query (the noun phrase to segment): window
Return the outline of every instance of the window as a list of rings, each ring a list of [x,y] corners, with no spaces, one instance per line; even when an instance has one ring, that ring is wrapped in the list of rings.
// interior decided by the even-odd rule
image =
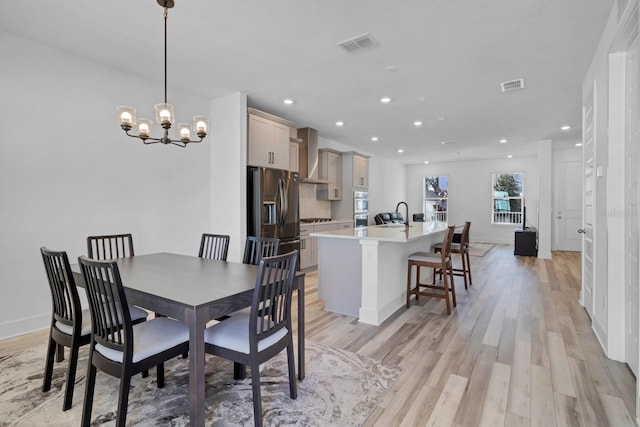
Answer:
[[[447,222],[448,202],[448,176],[428,176],[424,178],[424,205],[425,221],[430,222]]]
[[[497,224],[522,224],[524,203],[523,202],[523,173],[493,173],[492,178],[493,208],[492,223]]]

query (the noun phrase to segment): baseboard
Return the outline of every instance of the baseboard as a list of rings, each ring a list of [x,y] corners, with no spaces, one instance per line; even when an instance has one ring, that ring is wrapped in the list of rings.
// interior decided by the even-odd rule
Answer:
[[[540,251],[539,249],[537,258],[544,259],[552,259],[552,252],[550,251]]]
[[[0,324],[0,339],[4,339],[11,338],[22,335],[39,330],[45,329],[50,326],[51,314],[45,314],[7,322]]]

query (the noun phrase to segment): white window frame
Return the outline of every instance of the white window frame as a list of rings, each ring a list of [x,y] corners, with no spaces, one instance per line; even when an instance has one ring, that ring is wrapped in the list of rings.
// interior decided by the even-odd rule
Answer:
[[[495,172],[491,174],[491,193],[492,197],[491,210],[491,224],[500,225],[522,225],[524,210],[524,172]],[[520,185],[519,192],[510,194],[508,192],[495,190],[495,185],[498,177],[503,175],[519,175],[520,179]],[[519,206],[520,210],[514,210],[513,207]],[[499,209],[501,205],[506,209]],[[506,193],[508,194],[497,194],[499,193]],[[518,181],[516,177],[516,182]]]
[[[429,176],[424,176],[422,182],[423,214],[424,212],[426,222],[437,222],[448,223],[448,175],[431,175]],[[427,180],[437,177],[440,182],[440,178],[446,178],[447,186],[444,190],[446,192],[442,198],[442,196],[436,197],[427,197],[426,190],[427,192]],[[445,210],[441,210],[443,206]]]

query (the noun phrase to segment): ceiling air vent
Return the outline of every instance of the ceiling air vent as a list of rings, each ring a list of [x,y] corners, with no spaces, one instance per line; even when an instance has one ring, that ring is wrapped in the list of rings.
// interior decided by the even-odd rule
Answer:
[[[347,52],[350,53],[357,51],[375,46],[376,42],[372,39],[369,33],[367,33],[338,43],[338,45]]]
[[[501,85],[502,92],[506,92],[516,90],[523,89],[524,87],[524,80],[522,79],[519,79],[510,81],[504,82],[502,82]]]

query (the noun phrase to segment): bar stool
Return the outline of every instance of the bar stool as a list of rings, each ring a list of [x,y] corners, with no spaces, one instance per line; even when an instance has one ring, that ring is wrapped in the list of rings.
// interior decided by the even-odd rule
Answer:
[[[455,290],[453,280],[453,273],[450,250],[454,232],[455,226],[451,225],[447,229],[441,246],[442,250],[438,253],[432,252],[417,252],[410,255],[408,259],[407,292],[407,296],[406,307],[410,308],[410,299],[411,295],[415,295],[417,300],[422,296],[427,296],[441,298],[445,299],[447,314],[451,314],[451,306],[449,296],[450,291],[452,295],[452,301],[454,308],[456,304]],[[420,267],[425,267],[434,269],[433,284],[424,284],[420,283]],[[415,287],[411,288],[411,275],[413,266],[416,266],[416,274]],[[442,273],[442,286],[435,285],[435,274]],[[424,291],[420,288],[428,288],[430,291]],[[451,287],[449,287],[449,277],[451,282]]]
[[[454,240],[451,246],[451,254],[461,254],[462,267],[461,269],[457,268],[453,268],[454,274],[456,276],[460,276],[464,278],[465,289],[468,289],[468,285],[472,285],[469,251],[469,233],[471,222],[467,221],[463,227],[462,233],[458,236],[457,232],[454,236]],[[440,252],[442,248],[442,243],[437,243],[432,246],[432,251],[436,252]],[[460,236],[459,242],[455,242],[456,237]]]

